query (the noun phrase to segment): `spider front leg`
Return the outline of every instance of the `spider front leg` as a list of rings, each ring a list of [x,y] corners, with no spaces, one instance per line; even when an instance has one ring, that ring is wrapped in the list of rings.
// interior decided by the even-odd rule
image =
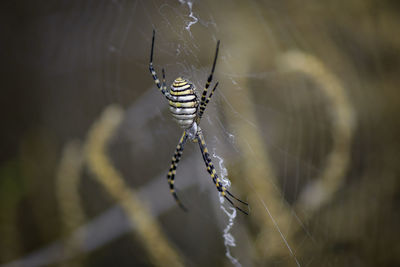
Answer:
[[[217,43],[216,51],[215,55],[211,72],[208,78],[205,86],[203,90],[200,103],[200,107],[199,108],[200,110],[197,122],[199,123],[201,119],[207,104],[216,88],[217,88],[218,82],[217,82],[212,91],[208,97],[207,99],[207,95],[208,89],[212,81],[213,76],[215,69],[216,64],[218,56],[220,40]]]
[[[182,155],[184,148],[184,146],[188,138],[186,131],[185,131],[180,139],[175,151],[171,164],[167,177],[170,188],[170,191],[178,205],[185,211],[187,211],[187,209],[180,201],[175,191],[174,186],[174,181],[176,173],[176,169]]]
[[[166,89],[165,80],[165,74],[164,69],[162,70],[163,76],[163,84],[161,85],[160,81],[153,66],[153,56],[154,46],[155,34],[155,30],[153,30],[152,42],[150,60],[149,67],[150,73],[151,73],[156,85],[160,91],[164,96],[168,98],[168,93]]]
[[[198,123],[199,123],[202,117],[207,105],[209,102],[211,98],[219,83],[217,82],[214,87],[205,101],[201,103],[199,109],[200,111],[198,117]]]
[[[247,215],[248,215],[248,213],[240,208],[241,207],[236,206],[228,196],[229,196],[247,206],[249,204],[237,198],[232,194],[222,185],[220,180],[216,172],[210,157],[210,155],[206,146],[205,140],[200,128],[199,128],[197,136],[198,141],[203,158],[207,168],[207,170],[211,177],[218,190],[221,194],[233,207]]]
[[[166,82],[165,75],[165,71],[163,67],[162,69],[162,74],[163,78],[162,87],[162,92],[163,90],[166,94],[167,92]],[[165,94],[167,98],[169,97]]]

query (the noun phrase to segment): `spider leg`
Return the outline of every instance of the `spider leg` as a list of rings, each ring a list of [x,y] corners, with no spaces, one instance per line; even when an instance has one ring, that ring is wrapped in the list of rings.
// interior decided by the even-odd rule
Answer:
[[[188,211],[186,207],[182,204],[177,195],[174,188],[174,182],[176,171],[177,166],[179,162],[183,152],[185,143],[186,143],[188,136],[185,130],[183,134],[180,139],[175,151],[174,156],[173,154],[172,160],[169,171],[167,177],[170,189],[170,191],[178,205],[185,211]]]
[[[202,153],[203,159],[207,167],[207,170],[211,177],[218,190],[222,195],[233,207],[247,215],[248,215],[248,213],[240,208],[241,207],[236,206],[228,196],[229,196],[242,203],[247,206],[249,204],[237,198],[232,194],[222,185],[211,160],[210,155],[206,146],[205,140],[200,128],[199,129],[197,137],[200,148],[200,149]]]
[[[166,85],[165,75],[165,71],[163,67],[162,70],[162,75],[163,79],[162,86],[162,90],[165,92],[167,92]]]
[[[155,34],[155,30],[153,30],[152,42],[150,60],[149,67],[150,73],[151,73],[156,85],[162,94],[166,97],[168,97],[168,93],[166,89],[165,82],[165,74],[163,70],[163,85],[161,85],[160,81],[153,66],[153,56],[154,46]]]
[[[204,106],[203,112],[204,112],[206,100],[207,92],[212,80],[215,69],[217,59],[219,50],[219,46],[220,42],[219,39],[217,43],[216,51],[215,55],[211,72],[208,78],[204,89],[202,93],[201,99],[200,106]],[[212,95],[212,93],[211,93],[209,97],[213,96]],[[215,90],[216,86],[215,86],[213,90]]]
[[[210,100],[219,83],[217,82],[207,98],[203,104],[203,101],[200,105],[199,109],[200,111],[198,117],[198,122],[200,121],[206,108],[206,107]]]

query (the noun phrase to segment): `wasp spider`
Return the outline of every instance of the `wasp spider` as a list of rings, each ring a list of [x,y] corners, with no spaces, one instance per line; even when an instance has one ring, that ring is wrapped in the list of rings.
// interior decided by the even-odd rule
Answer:
[[[233,203],[229,196],[245,205],[249,204],[237,198],[232,194],[222,185],[212,162],[199,124],[207,105],[218,85],[218,81],[215,85],[207,97],[207,93],[213,77],[219,50],[219,40],[217,43],[216,51],[210,75],[209,75],[200,100],[198,98],[195,92],[195,86],[188,80],[179,77],[174,81],[169,90],[167,90],[165,79],[165,72],[162,68],[162,84],[160,81],[153,67],[153,53],[154,47],[155,31],[153,30],[152,42],[149,69],[156,84],[161,93],[166,97],[169,102],[169,108],[174,118],[180,127],[184,129],[183,133],[176,148],[176,150],[172,158],[172,162],[167,177],[171,193],[178,204],[183,210],[187,210],[180,201],[174,189],[174,180],[177,166],[182,155],[185,145],[188,140],[199,144],[203,159],[207,168],[207,170],[218,190],[227,201],[238,210],[246,214],[248,214]]]

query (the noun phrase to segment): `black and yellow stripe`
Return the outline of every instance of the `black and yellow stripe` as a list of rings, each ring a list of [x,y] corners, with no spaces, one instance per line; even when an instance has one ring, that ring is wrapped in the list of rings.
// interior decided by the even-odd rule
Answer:
[[[170,189],[170,191],[173,196],[175,200],[178,204],[183,210],[187,211],[186,207],[181,203],[175,191],[174,186],[174,181],[176,173],[176,169],[182,155],[184,148],[184,146],[186,142],[188,137],[186,133],[186,131],[185,130],[183,134],[181,137],[177,146],[174,154],[172,158],[172,160],[169,171],[167,177]]]
[[[195,89],[192,83],[180,77],[173,82],[173,83],[170,89],[168,98],[171,112],[174,118],[181,127],[185,129],[190,127],[193,123],[197,115],[197,109],[199,104],[195,93]]]
[[[237,198],[232,194],[222,185],[214,167],[207,149],[204,137],[200,129],[199,128],[198,135],[198,141],[203,158],[207,168],[207,170],[211,177],[218,190],[221,194],[233,207],[247,215],[248,215],[248,213],[240,208],[241,207],[236,206],[228,196],[229,196],[247,206],[249,204]]]
[[[197,119],[197,123],[199,124],[202,117],[206,108],[206,107],[210,100],[219,83],[217,82],[207,98],[206,98],[204,102],[202,101],[199,108],[199,114]]]
[[[203,90],[200,102],[200,110],[199,115],[197,121],[197,123],[199,123],[202,116],[206,107],[206,106],[210,99],[218,84],[218,82],[217,82],[212,91],[208,97],[207,99],[207,95],[208,89],[211,83],[215,69],[218,56],[219,48],[220,41],[218,41],[215,55],[211,72],[208,78],[205,86]]]

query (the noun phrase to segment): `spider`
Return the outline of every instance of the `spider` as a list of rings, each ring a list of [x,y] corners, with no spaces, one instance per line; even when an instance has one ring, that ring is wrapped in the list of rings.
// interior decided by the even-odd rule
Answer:
[[[218,81],[208,96],[207,93],[212,80],[218,55],[220,41],[217,42],[216,51],[210,75],[208,77],[206,84],[202,93],[200,102],[195,92],[196,88],[190,81],[180,77],[176,78],[168,91],[166,85],[164,67],[162,70],[162,83],[161,83],[153,67],[153,55],[155,35],[155,29],[153,32],[149,68],[156,85],[162,94],[166,97],[169,102],[169,109],[179,126],[184,129],[183,133],[175,150],[167,177],[171,193],[179,206],[185,211],[188,209],[182,204],[177,195],[174,188],[174,182],[177,166],[181,158],[185,145],[188,140],[198,143],[208,172],[218,190],[221,194],[233,207],[247,215],[248,213],[235,205],[229,197],[231,197],[236,200],[247,206],[247,203],[237,198],[226,189],[221,183],[210,157],[202,131],[199,125],[207,105],[218,85]]]

